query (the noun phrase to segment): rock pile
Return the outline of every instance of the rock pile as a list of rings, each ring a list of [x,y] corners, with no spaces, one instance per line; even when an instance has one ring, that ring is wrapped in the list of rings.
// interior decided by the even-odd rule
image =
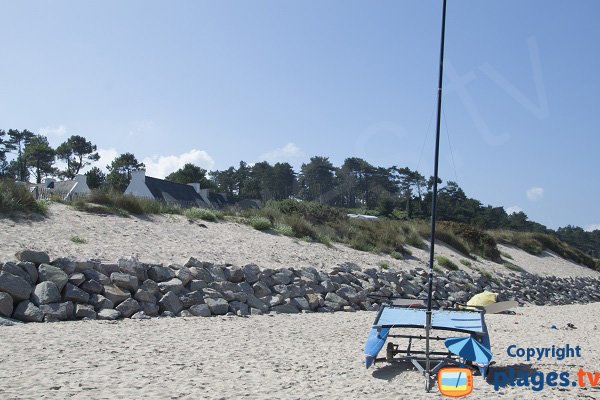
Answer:
[[[15,255],[19,261],[0,264],[0,322],[6,322],[5,317],[24,322],[44,322],[84,319],[98,319],[111,320],[126,318],[142,319],[163,316],[258,315],[271,312],[282,313],[378,310],[381,299],[393,296],[416,299],[426,297],[427,271],[418,268],[408,271],[388,271],[371,268],[364,270],[353,264],[344,264],[327,273],[313,268],[292,268],[270,269],[251,264],[240,267],[229,265],[217,265],[192,258],[184,265],[164,265],[142,263],[134,259],[122,259],[113,265],[96,261],[78,261],[62,258],[51,261],[46,253],[23,250]],[[524,304],[548,305],[592,302],[600,300],[600,280],[593,278],[545,278],[523,273],[494,278],[490,275],[468,274],[463,271],[446,271],[435,274],[433,291],[434,305],[447,307],[456,302],[466,302],[471,296],[484,290],[498,292],[501,300],[515,299]]]

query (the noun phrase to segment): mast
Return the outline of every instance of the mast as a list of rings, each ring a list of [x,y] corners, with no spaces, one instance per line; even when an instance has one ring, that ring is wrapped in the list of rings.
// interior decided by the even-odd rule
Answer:
[[[430,334],[432,319],[432,294],[435,240],[437,201],[439,155],[441,114],[442,100],[443,67],[444,51],[446,11],[446,0],[443,0],[441,36],[438,85],[437,110],[435,153],[433,191],[431,217],[430,254],[429,260],[428,291],[426,321],[426,390],[430,391],[430,382],[431,370],[429,348],[430,350]]]

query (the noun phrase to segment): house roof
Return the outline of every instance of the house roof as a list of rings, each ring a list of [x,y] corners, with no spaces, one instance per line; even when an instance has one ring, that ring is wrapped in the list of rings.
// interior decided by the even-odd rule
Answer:
[[[205,204],[200,196],[192,186],[146,176],[145,181],[146,185],[154,197],[159,200],[183,202],[195,203],[199,205],[203,205]]]
[[[62,193],[68,193],[74,186],[76,182],[75,180],[69,180],[65,181],[56,182],[52,181],[45,183],[35,184],[33,187],[40,189],[50,189],[55,192]]]

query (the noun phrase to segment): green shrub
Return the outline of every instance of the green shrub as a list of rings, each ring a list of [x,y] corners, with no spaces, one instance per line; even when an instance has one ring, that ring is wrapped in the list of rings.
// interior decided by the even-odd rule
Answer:
[[[294,232],[291,226],[288,225],[284,223],[276,223],[274,226],[275,231],[279,233],[280,234],[287,236],[294,236]]]
[[[404,258],[403,254],[399,252],[393,251],[395,252],[390,253],[390,256],[396,259],[400,259],[399,260]]]
[[[472,264],[469,260],[465,259],[461,259],[460,262],[462,264],[465,266],[470,267],[472,266]]]
[[[26,185],[20,184],[8,179],[0,179],[0,213],[9,213],[18,211],[25,212],[29,212],[46,215],[47,211],[47,206],[45,202],[41,201],[36,201]]]
[[[386,270],[388,270],[390,268],[389,264],[388,264],[385,262],[379,262],[378,265],[381,269]]]
[[[504,265],[507,269],[517,272],[526,272],[526,270],[525,270],[519,266],[510,262],[505,262]]]
[[[437,256],[436,259],[438,264],[443,267],[450,270],[458,270],[459,268],[455,263],[448,258],[444,256]]]
[[[70,238],[70,242],[71,241],[78,244],[84,244],[88,242],[85,239],[78,236],[73,236]]]
[[[185,217],[192,220],[199,220],[197,219],[214,222],[217,221],[217,215],[211,210],[204,208],[193,208],[185,209],[184,213]]]
[[[255,229],[262,231],[270,229],[272,226],[271,222],[268,218],[256,216],[249,218],[249,224]]]

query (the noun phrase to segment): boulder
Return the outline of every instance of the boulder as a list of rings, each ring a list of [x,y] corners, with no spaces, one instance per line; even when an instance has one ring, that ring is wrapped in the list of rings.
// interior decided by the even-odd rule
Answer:
[[[0,292],[0,316],[6,317],[10,317],[12,315],[13,309],[13,299],[8,293]]]
[[[50,264],[61,269],[62,270],[68,275],[70,275],[74,273],[76,269],[75,264],[75,262],[67,258],[58,258],[54,260],[53,260]]]
[[[235,283],[239,283],[243,281],[245,276],[243,271],[240,267],[234,266],[233,266],[229,269],[229,273],[228,280],[231,282]]]
[[[180,300],[184,308],[189,308],[195,305],[204,304],[204,293],[201,291],[193,291],[195,292],[191,292],[179,297]]]
[[[252,295],[248,294],[250,295],[247,295],[247,299],[246,303],[252,308],[258,309],[264,313],[268,312],[269,307],[268,306],[268,305],[263,302],[256,297],[256,296]]]
[[[159,308],[161,312],[168,311],[175,315],[180,312],[183,308],[183,306],[177,295],[172,292],[167,292],[159,301]]]
[[[199,304],[193,306],[189,308],[189,311],[192,315],[200,317],[209,317],[211,316],[211,312],[209,306],[206,304]]]
[[[136,300],[129,298],[118,305],[115,309],[121,313],[121,314],[124,318],[128,318],[135,314],[136,313],[141,310],[141,308],[139,304]]]
[[[131,297],[131,293],[125,292],[116,286],[110,285],[104,285],[103,295],[108,299],[116,306],[122,302],[126,300]]]
[[[115,320],[119,318],[120,316],[120,312],[114,309],[110,309],[106,308],[101,310],[97,313],[97,319],[100,320]]]
[[[46,252],[30,250],[23,250],[16,253],[15,256],[19,261],[27,262],[31,262],[38,265],[41,264],[46,264],[50,263],[50,258]]]
[[[177,294],[182,293],[184,289],[184,288],[183,284],[181,280],[177,278],[173,278],[169,280],[161,282],[158,285],[160,292],[164,294],[168,292],[173,292]]]
[[[292,272],[286,269],[282,269],[281,271],[272,275],[272,277],[278,285],[279,284],[288,285],[291,281],[293,276]]]
[[[67,283],[63,292],[63,300],[67,301],[71,301],[79,303],[89,303],[89,294],[83,290],[72,284],[71,283]]]
[[[177,317],[192,317],[194,316],[190,311],[186,310],[181,310],[177,315]]]
[[[136,277],[136,279],[142,282],[148,279],[148,267],[142,263],[135,259],[118,259],[118,266],[120,271],[126,274],[131,275]]]
[[[147,272],[148,274],[148,278],[156,282],[162,282],[167,281],[175,277],[175,271],[169,268],[161,266],[154,265],[149,268]]]
[[[208,285],[205,281],[199,280],[192,280],[189,284],[189,289],[192,291],[198,291],[208,287]]]
[[[64,271],[57,267],[47,264],[43,264],[39,266],[39,279],[41,282],[46,281],[53,281],[61,292],[68,281],[68,275]]]
[[[192,274],[188,268],[186,267],[182,267],[176,271],[175,274],[176,278],[177,278],[181,281],[184,286],[188,284],[192,279]]]
[[[75,317],[78,319],[88,318],[89,319],[96,319],[97,315],[93,306],[88,304],[77,304],[75,307]]]
[[[212,314],[219,315],[226,315],[229,310],[229,304],[225,299],[221,298],[217,299],[207,298],[205,301],[209,308]]]
[[[13,315],[13,319],[14,318],[20,321],[27,322],[42,322],[44,314],[40,309],[28,300],[25,300],[18,303]]]
[[[111,284],[110,278],[106,275],[98,271],[94,270],[86,270],[82,272],[84,273],[84,274],[88,280],[94,280],[98,282],[103,285],[107,285]]]
[[[267,285],[262,282],[258,281],[260,282],[256,282],[253,286],[253,291],[255,296],[261,298],[259,297],[264,297],[272,294],[271,290]]]
[[[280,313],[297,313],[299,312],[298,308],[294,305],[290,303],[285,303],[287,304],[279,305],[275,306],[271,308],[271,310]]]
[[[98,294],[91,294],[90,297],[89,304],[94,306],[95,310],[107,309],[111,309],[115,307],[114,306],[113,302],[102,295]]]
[[[49,281],[45,281],[38,284],[35,288],[31,297],[33,303],[38,306],[44,304],[56,303],[60,302],[61,297],[60,292],[58,288],[54,282]]]
[[[86,280],[85,275],[84,275],[81,273],[75,273],[71,275],[70,274],[68,282],[76,286],[80,286]]]
[[[318,294],[310,293],[305,296],[308,302],[310,310],[311,310],[315,311],[318,307],[324,305],[324,301],[322,299]]]
[[[259,280],[258,276],[260,272],[260,268],[257,265],[253,264],[248,264],[244,266],[243,265],[242,270],[244,274],[244,280],[250,284],[252,284],[258,281]]]
[[[159,307],[156,303],[139,302],[141,308],[143,312],[147,315],[151,317],[157,317],[159,314]]]
[[[64,321],[74,319],[75,315],[75,309],[73,303],[69,301],[61,303],[53,303],[41,305],[39,307],[45,317],[49,317],[50,320]]]
[[[2,271],[12,274],[21,278],[33,285],[34,283],[31,279],[30,275],[22,268],[16,264],[12,262],[8,262],[3,265]]]
[[[213,279],[218,282],[225,281],[227,280],[223,271],[222,267],[213,265],[206,268],[210,274]]]
[[[157,297],[155,294],[143,289],[138,289],[134,296],[135,299],[142,302],[156,303],[157,299]]]
[[[30,262],[22,262],[18,263],[19,268],[20,267],[24,270],[29,274],[30,279],[29,281],[33,284],[37,283],[39,277],[37,268],[35,264]]]
[[[131,316],[131,319],[136,319],[140,320],[144,319],[148,319],[152,318],[143,311],[139,311]]]
[[[246,316],[250,314],[249,308],[247,304],[237,301],[233,301],[229,303],[229,310],[239,316]]]
[[[28,300],[33,288],[31,284],[21,277],[14,275],[4,271],[0,271],[0,292],[4,292],[10,294],[15,301]]]
[[[123,273],[113,272],[110,277],[112,283],[116,286],[122,289],[128,290],[133,292],[137,291],[138,287],[138,280],[136,276],[128,275],[130,274]]]
[[[95,280],[92,280],[94,279],[83,282],[80,286],[81,289],[91,294],[100,294],[102,293],[104,289],[103,285],[99,282]]]
[[[94,269],[99,272],[108,277],[113,273],[116,272],[121,272],[121,270],[118,264],[109,264],[101,263],[94,266]]]
[[[0,326],[12,326],[22,324],[24,323],[11,318],[7,318],[0,316]]]
[[[333,292],[329,292],[325,297],[325,301],[327,301],[339,304],[340,306],[344,306],[349,305],[348,301],[347,301],[335,293]]]
[[[290,304],[294,305],[296,307],[301,310],[307,311],[311,310],[311,309],[307,300],[303,297],[296,297],[291,299]]]

